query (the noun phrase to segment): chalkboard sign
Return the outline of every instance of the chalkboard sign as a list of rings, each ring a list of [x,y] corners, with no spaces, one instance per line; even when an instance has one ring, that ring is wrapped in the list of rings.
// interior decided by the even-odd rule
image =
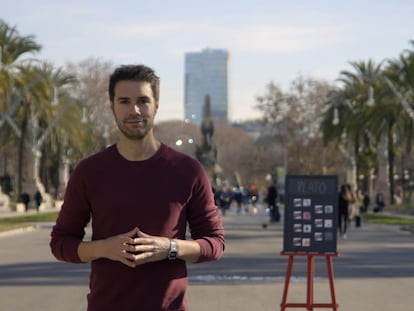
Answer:
[[[285,186],[285,204],[284,227],[284,252],[294,252],[317,253],[325,254],[330,253],[336,253],[338,213],[338,181],[337,176],[319,175],[287,175]]]

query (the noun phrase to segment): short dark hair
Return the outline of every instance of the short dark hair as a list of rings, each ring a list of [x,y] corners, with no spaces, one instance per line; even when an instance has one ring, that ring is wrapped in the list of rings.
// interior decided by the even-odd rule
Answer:
[[[121,65],[120,67],[116,68],[110,76],[109,81],[109,85],[108,89],[110,101],[113,102],[115,94],[114,93],[114,89],[117,82],[126,80],[137,81],[144,81],[150,83],[153,94],[155,100],[159,101],[160,83],[160,79],[152,68],[144,65]]]

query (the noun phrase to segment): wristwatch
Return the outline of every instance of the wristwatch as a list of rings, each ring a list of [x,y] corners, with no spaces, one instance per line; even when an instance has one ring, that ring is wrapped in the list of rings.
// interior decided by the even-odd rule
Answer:
[[[172,239],[170,239],[170,246],[168,255],[168,259],[171,260],[175,260],[177,257],[177,246],[176,242]]]

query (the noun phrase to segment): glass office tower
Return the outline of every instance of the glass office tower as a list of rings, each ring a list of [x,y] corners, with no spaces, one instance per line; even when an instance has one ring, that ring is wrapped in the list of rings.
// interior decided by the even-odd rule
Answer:
[[[185,86],[184,111],[186,120],[198,125],[202,123],[205,99],[208,94],[210,96],[211,110],[211,116],[215,125],[224,125],[228,123],[228,65],[229,53],[225,50],[205,49],[200,52],[190,52],[185,54]]]

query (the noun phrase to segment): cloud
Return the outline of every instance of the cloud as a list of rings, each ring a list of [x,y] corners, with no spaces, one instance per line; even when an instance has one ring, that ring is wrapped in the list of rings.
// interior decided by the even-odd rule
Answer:
[[[231,44],[238,50],[255,53],[278,53],[282,54],[299,52],[322,47],[337,41],[333,35],[323,29],[316,27],[295,26],[287,25],[258,25],[242,28],[231,36]]]
[[[115,36],[135,38],[137,37],[144,38],[152,38],[167,37],[172,34],[179,34],[182,25],[175,23],[165,23],[161,22],[159,23],[129,24],[125,24],[117,26],[110,28],[110,32]]]
[[[157,22],[138,24],[128,24],[118,25],[111,28],[112,35],[137,39],[146,39],[163,40],[159,41],[174,54],[181,54],[185,52],[202,49],[206,47],[219,48],[224,48],[234,52],[239,52],[259,54],[263,53],[268,54],[272,53],[283,54],[300,52],[317,49],[336,44],[341,41],[342,36],[337,33],[342,31],[333,27],[326,27],[318,25],[293,25],[288,23],[282,24],[271,24],[241,25],[237,23],[228,24],[223,22],[212,23],[211,21],[203,20],[198,21],[178,22]]]

